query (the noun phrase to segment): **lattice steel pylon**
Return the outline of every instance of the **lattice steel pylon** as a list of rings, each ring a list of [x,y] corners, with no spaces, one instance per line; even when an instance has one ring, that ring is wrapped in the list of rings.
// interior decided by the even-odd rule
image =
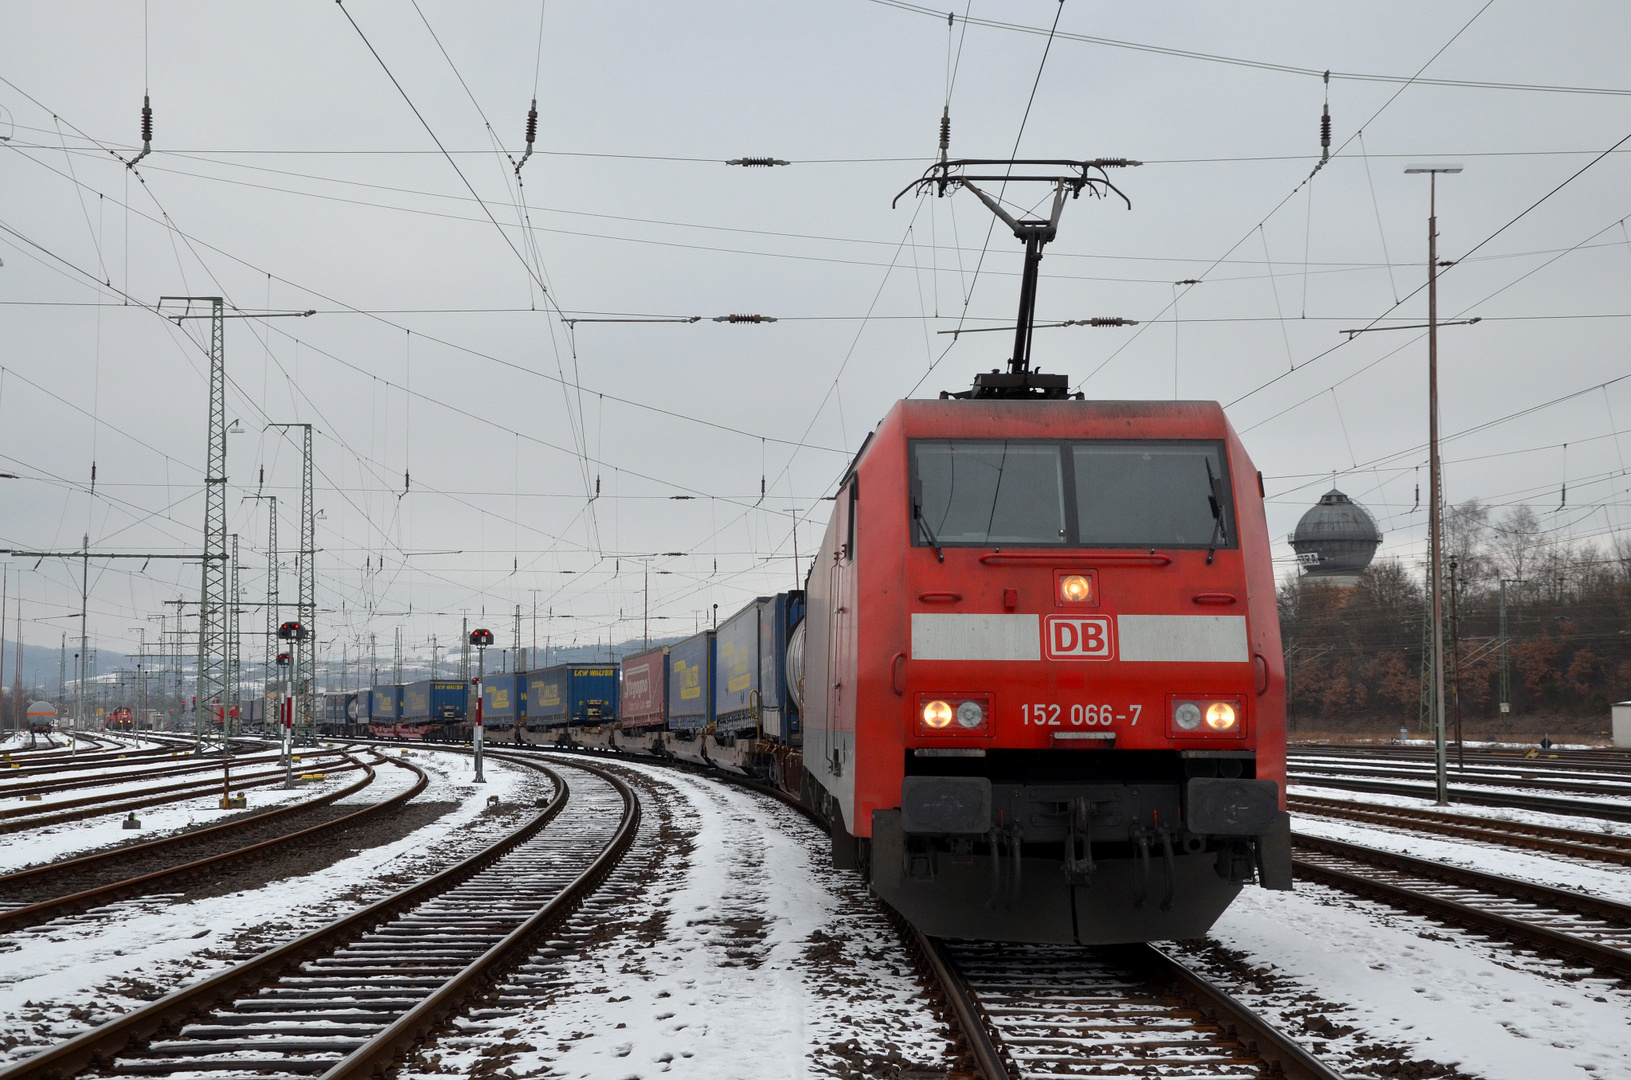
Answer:
[[[303,436],[302,510],[300,553],[298,567],[298,617],[305,629],[305,637],[295,643],[300,652],[298,672],[299,682],[296,691],[299,698],[302,733],[309,738],[314,734],[316,677],[317,631],[315,624],[315,525],[313,499],[313,430],[311,424],[302,424]]]
[[[223,748],[230,750],[227,738],[241,730],[242,677],[241,656],[241,628],[240,624],[241,602],[239,563],[239,534],[231,534],[230,603],[228,618],[228,681],[227,706],[223,715]]]
[[[205,504],[194,717],[196,747],[201,753],[205,742],[214,738],[212,719],[225,703],[228,660],[228,637],[226,623],[227,590],[226,469],[226,425],[224,415],[224,305],[222,297],[191,297],[183,299],[210,303],[210,365],[207,468],[205,478]]]
[[[300,543],[297,559],[297,619],[305,629],[304,637],[291,643],[296,663],[295,708],[294,728],[297,735],[309,740],[315,733],[315,710],[317,631],[315,624],[315,522],[313,502],[313,429],[310,423],[273,423],[269,427],[303,429]]]
[[[271,723],[272,715],[271,710],[276,681],[276,658],[278,650],[276,631],[280,621],[279,591],[277,496],[256,494],[247,497],[269,502],[268,555],[265,618],[265,637],[263,662],[262,723]]]

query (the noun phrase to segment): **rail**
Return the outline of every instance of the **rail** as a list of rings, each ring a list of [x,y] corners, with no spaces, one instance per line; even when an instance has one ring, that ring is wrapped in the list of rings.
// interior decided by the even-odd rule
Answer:
[[[0,912],[0,933],[55,918],[73,911],[139,892],[151,891],[154,886],[206,870],[221,869],[298,840],[312,839],[402,807],[428,787],[428,776],[416,765],[381,756],[374,764],[389,763],[417,774],[415,784],[387,799],[326,822],[202,858]],[[0,877],[0,891],[35,880],[105,868],[117,863],[236,832],[324,806],[365,788],[376,777],[372,766],[364,764],[365,776],[354,784],[316,798],[192,832],[35,867]]]

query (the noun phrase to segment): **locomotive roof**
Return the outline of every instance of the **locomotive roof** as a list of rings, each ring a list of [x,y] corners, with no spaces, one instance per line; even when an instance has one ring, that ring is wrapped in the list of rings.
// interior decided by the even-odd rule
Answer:
[[[1221,405],[1215,401],[1064,400],[1060,401],[990,400],[909,400],[897,404],[908,437],[959,436],[981,437],[1090,438],[1225,438],[1231,433]]]

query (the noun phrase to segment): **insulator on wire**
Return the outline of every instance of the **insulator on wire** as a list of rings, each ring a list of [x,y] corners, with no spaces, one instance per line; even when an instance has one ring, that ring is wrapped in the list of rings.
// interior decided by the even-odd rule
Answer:
[[[950,131],[949,104],[943,108],[943,113],[940,123],[939,146],[941,163],[945,163],[948,155]]]
[[[537,119],[536,98],[533,98],[529,109],[525,131],[525,150],[520,159],[514,161],[514,170],[519,180],[521,168],[533,152],[536,135]]]
[[[143,146],[142,151],[127,163],[127,167],[132,167],[144,158],[151,152],[152,129],[152,110],[150,104],[150,97],[144,93],[144,102],[141,115],[141,134]]]
[[[726,164],[731,166],[760,167],[785,166],[790,164],[789,161],[772,157],[744,157],[727,161]]]
[[[1137,325],[1137,321],[1120,317],[1095,317],[1088,320],[1088,324],[1093,327],[1101,327]]]
[[[1329,160],[1331,139],[1331,118],[1329,109],[1328,92],[1330,71],[1325,71],[1324,78],[1326,90],[1326,99],[1324,104],[1321,122],[1321,129],[1322,165]]]
[[[1121,167],[1136,167],[1142,165],[1142,162],[1125,158],[1097,158],[1085,163],[1092,167],[1104,168]]]
[[[755,314],[733,314],[715,317],[711,320],[717,323],[775,323],[777,318]]]

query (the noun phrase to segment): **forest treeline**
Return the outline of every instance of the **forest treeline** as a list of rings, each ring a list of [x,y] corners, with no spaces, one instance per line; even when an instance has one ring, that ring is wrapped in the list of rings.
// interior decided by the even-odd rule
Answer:
[[[1457,653],[1460,667],[1453,675],[1466,732],[1529,731],[1549,725],[1583,730],[1607,729],[1610,703],[1631,698],[1631,544],[1572,542],[1549,535],[1534,512],[1521,504],[1498,516],[1476,499],[1449,509],[1445,516],[1446,580],[1445,584],[1446,666]],[[1302,576],[1280,586],[1278,603],[1289,685],[1288,713],[1293,726],[1417,727],[1422,714],[1423,656],[1431,641],[1424,619],[1428,595],[1424,567],[1384,558],[1373,563],[1350,589]],[[1511,715],[1501,716],[1501,581],[1506,580],[1506,632]]]

